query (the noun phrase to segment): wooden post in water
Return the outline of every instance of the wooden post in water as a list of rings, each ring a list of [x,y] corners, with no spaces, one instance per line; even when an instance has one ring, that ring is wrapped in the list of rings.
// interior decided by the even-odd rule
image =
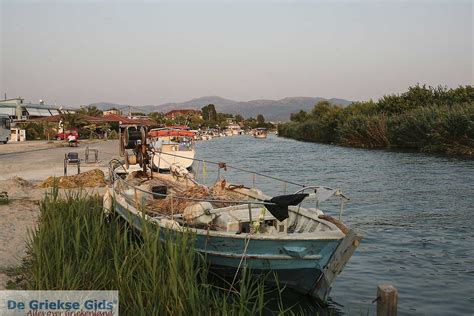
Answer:
[[[392,285],[388,284],[380,284],[377,288],[377,316],[396,316],[397,314],[398,293],[396,288]]]

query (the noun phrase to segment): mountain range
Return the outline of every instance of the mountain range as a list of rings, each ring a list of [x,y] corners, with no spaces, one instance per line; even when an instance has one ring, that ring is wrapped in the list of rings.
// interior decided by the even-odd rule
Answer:
[[[209,104],[214,104],[218,112],[242,115],[244,118],[255,117],[259,114],[263,115],[267,121],[286,121],[290,119],[290,114],[301,110],[310,111],[318,101],[327,100],[333,104],[346,106],[352,103],[352,101],[335,98],[328,99],[320,97],[289,97],[278,100],[269,100],[263,99],[247,101],[236,101],[216,96],[206,96],[179,103],[168,103],[157,105],[131,106],[131,112],[142,112],[147,114],[153,112],[166,112],[177,109],[195,109],[199,110],[203,107]],[[129,105],[101,102],[89,104],[101,110],[107,110],[111,108],[116,108],[126,113],[129,109]]]

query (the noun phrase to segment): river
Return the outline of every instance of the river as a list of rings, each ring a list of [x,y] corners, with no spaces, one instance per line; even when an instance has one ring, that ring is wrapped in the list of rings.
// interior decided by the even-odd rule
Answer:
[[[197,158],[219,161],[301,183],[322,185],[341,188],[351,199],[344,211],[343,222],[361,231],[364,237],[360,246],[343,271],[336,280],[330,296],[330,311],[349,315],[374,314],[377,284],[390,282],[399,290],[399,315],[474,315],[474,222],[473,218],[474,192],[474,160],[443,157],[414,153],[367,150],[301,142],[271,135],[266,139],[261,140],[248,136],[223,137],[197,143]],[[259,177],[254,179],[247,174],[220,171],[223,176],[251,186],[255,180],[257,187],[273,194],[281,194],[285,188],[282,184]],[[216,167],[207,163],[203,169],[202,163],[195,167],[201,179],[209,183],[216,179]],[[328,215],[338,216],[338,211],[333,209]],[[288,192],[296,189],[287,186]]]

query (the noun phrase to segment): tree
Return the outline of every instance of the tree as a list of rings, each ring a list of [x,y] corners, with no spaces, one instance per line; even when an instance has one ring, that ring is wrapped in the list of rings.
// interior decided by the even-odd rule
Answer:
[[[263,115],[262,114],[258,114],[257,117],[257,125],[259,126],[263,126],[265,123],[265,119]]]
[[[244,121],[244,119],[242,115],[238,114],[235,116],[235,121],[238,123],[240,123]]]
[[[165,118],[164,113],[160,112],[153,112],[148,115],[148,116],[159,124],[163,124],[165,122]]]
[[[244,128],[247,129],[253,129],[253,128],[257,127],[257,121],[255,120],[256,119],[251,117],[249,118],[244,121]]]
[[[61,115],[61,118],[65,128],[67,129],[71,129],[78,128],[85,125],[85,122],[80,113],[66,113]]]
[[[49,143],[51,135],[54,135],[55,131],[56,132],[54,128],[53,127],[49,122],[45,121],[44,123],[43,121],[43,131],[44,135]]]
[[[188,120],[188,126],[192,129],[197,129],[201,127],[201,126],[204,122],[204,120],[198,116],[196,115],[192,115]]]
[[[312,110],[311,114],[314,118],[318,118],[321,117],[327,113],[332,111],[335,107],[330,102],[326,100],[322,100],[317,103]]]
[[[82,107],[79,111],[79,113],[86,115],[98,117],[103,115],[103,112],[96,107],[97,106],[90,105],[86,107]]]
[[[212,104],[207,104],[209,105],[205,106],[201,109],[203,118],[205,121],[209,121],[216,122],[217,120],[217,112],[214,105]]]
[[[291,113],[290,118],[291,121],[298,122],[304,122],[307,118],[307,113],[303,110],[298,111],[300,112],[295,113]]]

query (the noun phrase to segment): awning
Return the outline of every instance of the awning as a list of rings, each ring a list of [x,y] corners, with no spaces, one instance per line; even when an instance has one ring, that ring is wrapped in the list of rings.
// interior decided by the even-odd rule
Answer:
[[[26,107],[27,112],[28,110],[29,116],[44,117],[51,116],[51,114],[48,109],[42,109],[38,108]]]
[[[49,113],[50,111],[53,116],[56,115],[60,115],[60,112],[57,110],[53,109],[49,109]]]
[[[152,130],[148,132],[148,137],[152,138],[167,137],[165,136],[174,137],[193,137],[195,136],[195,132],[186,130],[170,129],[162,129],[160,130]]]
[[[16,115],[15,111],[16,113],[16,108],[14,107],[8,107],[0,106],[0,114],[5,114],[10,116],[14,116]]]

